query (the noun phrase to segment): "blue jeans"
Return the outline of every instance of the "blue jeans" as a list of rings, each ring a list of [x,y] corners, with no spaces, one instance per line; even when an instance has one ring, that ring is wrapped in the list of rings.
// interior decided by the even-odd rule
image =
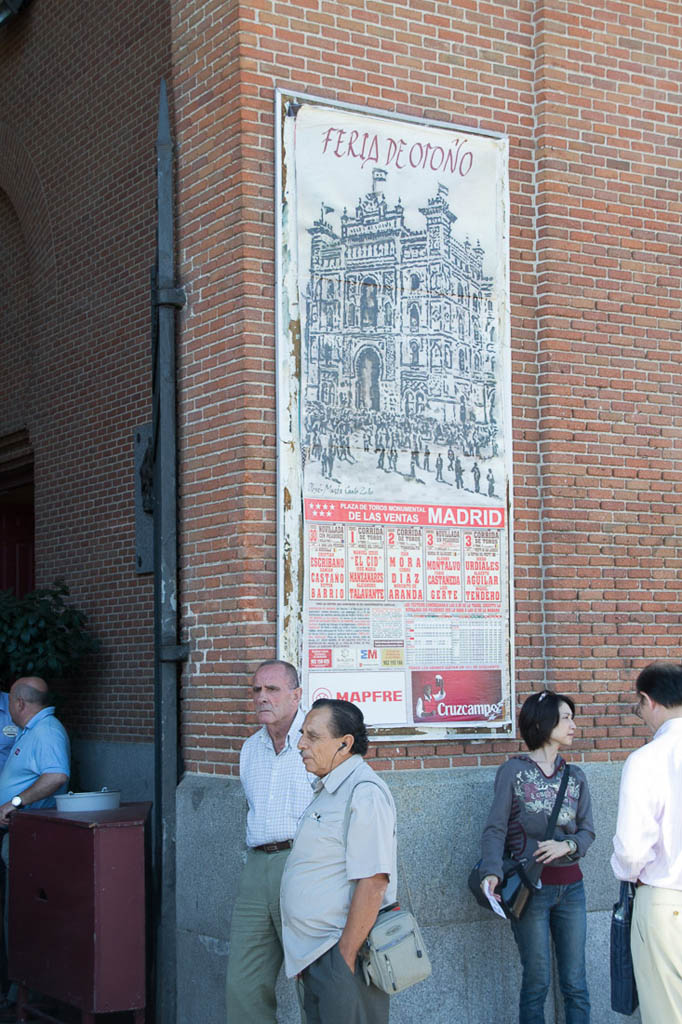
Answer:
[[[560,987],[564,1001],[566,1024],[590,1024],[590,1002],[587,988],[585,962],[586,910],[583,880],[566,885],[545,885],[535,892],[527,909],[520,921],[512,921],[512,929],[520,954],[523,971],[519,1008],[519,1024],[545,1024],[544,1005],[550,984],[551,964],[550,933],[555,945]]]

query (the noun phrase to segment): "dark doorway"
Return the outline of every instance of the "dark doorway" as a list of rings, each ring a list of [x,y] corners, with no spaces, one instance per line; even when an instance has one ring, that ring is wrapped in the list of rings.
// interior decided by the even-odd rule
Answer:
[[[380,368],[380,359],[376,351],[370,348],[366,348],[361,353],[357,362],[355,395],[356,401],[356,408],[362,409],[380,410],[380,392],[379,388]]]

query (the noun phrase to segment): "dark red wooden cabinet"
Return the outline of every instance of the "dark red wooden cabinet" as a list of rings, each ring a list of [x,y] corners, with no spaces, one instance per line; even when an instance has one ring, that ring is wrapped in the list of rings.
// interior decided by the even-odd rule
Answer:
[[[92,1014],[140,1009],[146,1005],[146,874],[147,824],[151,803],[122,804],[119,810],[65,814],[56,810],[20,811],[10,820],[9,977],[34,990]]]

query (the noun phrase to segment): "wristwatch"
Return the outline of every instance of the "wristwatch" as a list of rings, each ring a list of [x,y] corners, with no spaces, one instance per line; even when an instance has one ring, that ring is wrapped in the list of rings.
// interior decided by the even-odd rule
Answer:
[[[578,851],[577,843],[572,839],[569,838],[565,840],[569,846],[569,850],[568,857],[571,858],[575,857]]]
[[[11,799],[11,803],[14,808],[19,809],[23,807],[23,802],[21,796],[16,795]]]

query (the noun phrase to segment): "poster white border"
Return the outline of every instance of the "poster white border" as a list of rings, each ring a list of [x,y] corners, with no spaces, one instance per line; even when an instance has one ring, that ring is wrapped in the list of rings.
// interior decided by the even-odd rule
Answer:
[[[300,667],[303,649],[304,531],[302,476],[300,461],[300,328],[301,322],[295,273],[297,253],[288,250],[285,242],[296,238],[296,232],[287,231],[282,215],[296,216],[296,182],[283,173],[285,149],[286,106],[307,104],[332,108],[387,120],[463,132],[492,139],[507,140],[507,134],[447,121],[414,116],[357,104],[352,104],[287,88],[275,90],[275,315],[277,459],[277,654]],[[513,503],[513,467],[511,405],[508,400],[503,403],[503,431],[510,453],[506,461],[508,533],[508,604],[507,661],[509,677],[509,719],[501,726],[482,726],[481,721],[440,726],[411,725],[371,729],[373,740],[392,742],[512,738],[516,735],[515,720]],[[508,254],[505,261],[504,300],[506,304],[505,334],[499,346],[506,364],[499,369],[501,378],[507,382],[509,398],[511,376],[509,263]],[[509,241],[509,179],[507,162],[501,199],[507,246]]]

